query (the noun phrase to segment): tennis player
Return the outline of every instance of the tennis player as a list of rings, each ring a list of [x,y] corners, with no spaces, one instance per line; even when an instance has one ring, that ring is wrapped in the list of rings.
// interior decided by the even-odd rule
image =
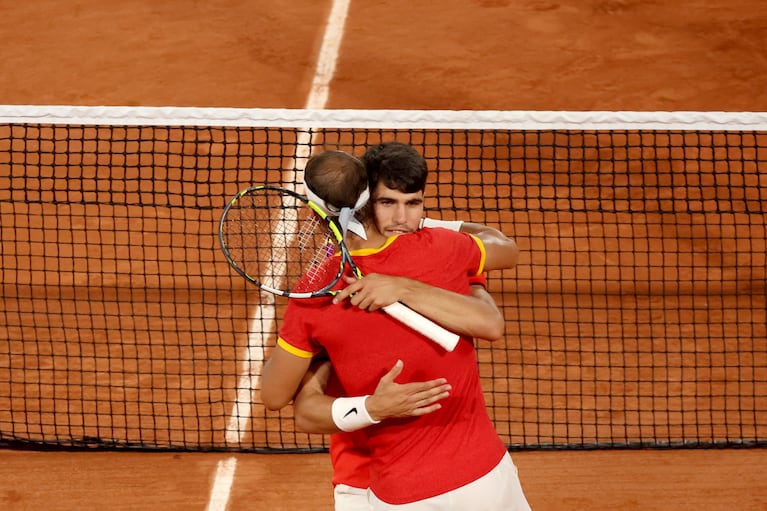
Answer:
[[[423,225],[479,233],[487,231],[500,238],[506,238],[498,231],[481,225],[454,221],[442,221],[423,218],[424,191],[428,175],[426,160],[411,146],[397,142],[387,142],[370,148],[361,158],[367,169],[373,207],[373,218],[379,231],[391,236],[413,232]],[[334,376],[329,362],[317,362],[309,371],[294,402],[294,410],[297,429],[310,433],[330,433],[330,457],[334,469],[333,484],[336,511],[370,511],[367,490],[369,485],[368,468],[370,457],[364,432],[341,432],[333,420],[331,413],[335,397],[343,395]],[[400,360],[396,366],[380,380],[375,392],[365,402],[372,419],[378,421],[394,417],[418,416],[440,409],[438,402],[449,394],[449,385],[438,380],[400,384],[394,381],[401,371],[403,365]],[[465,305],[459,302],[453,308],[446,311],[450,317],[463,318],[454,330],[463,335],[486,338],[492,341],[502,337],[504,323],[493,299],[486,290],[484,276],[471,279],[472,296],[486,302],[494,315],[485,320],[480,314],[468,313]],[[446,305],[432,294],[434,287],[406,279],[398,279],[399,284],[406,286],[423,303]],[[478,325],[472,320],[480,320],[485,325]],[[310,169],[307,180],[313,177]]]
[[[279,409],[290,402],[315,354],[326,350],[346,394],[364,396],[374,392],[381,376],[400,360],[404,362],[401,371],[406,380],[447,377],[452,386],[450,398],[443,401],[439,410],[417,417],[384,421],[364,429],[371,452],[370,478],[372,509],[477,509],[498,510],[529,509],[505,445],[495,431],[485,408],[472,341],[465,336],[453,352],[448,353],[384,314],[376,314],[347,302],[334,305],[330,299],[289,301],[276,349],[265,366],[262,383],[262,399],[269,408]],[[398,274],[464,295],[469,293],[468,275],[481,275],[486,261],[516,259],[516,246],[502,254],[486,254],[484,244],[478,238],[442,229],[425,229],[405,236],[387,237],[374,229],[368,229],[367,239],[352,254],[368,280],[377,270]],[[365,412],[365,400],[355,403],[345,402],[348,413],[334,415],[342,430],[354,430],[373,421]],[[352,300],[367,287],[360,286]],[[428,254],[439,254],[439,258],[428,258]]]

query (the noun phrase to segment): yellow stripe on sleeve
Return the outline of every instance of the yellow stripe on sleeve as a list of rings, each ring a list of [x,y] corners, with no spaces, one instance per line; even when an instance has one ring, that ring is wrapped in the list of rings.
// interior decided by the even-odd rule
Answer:
[[[311,352],[307,351],[294,347],[282,338],[280,337],[277,341],[277,345],[289,353],[295,356],[302,358],[311,358],[315,355]]]
[[[480,264],[476,274],[477,276],[481,275],[484,271],[484,267],[486,262],[486,250],[484,244],[481,239],[476,236],[472,234],[468,234],[473,238],[477,244],[480,250],[481,254]]]

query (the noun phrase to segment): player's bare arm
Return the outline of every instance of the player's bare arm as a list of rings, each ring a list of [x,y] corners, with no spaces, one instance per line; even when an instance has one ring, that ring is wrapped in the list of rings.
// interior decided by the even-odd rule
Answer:
[[[519,257],[519,249],[515,241],[496,229],[482,224],[467,222],[463,222],[460,228],[460,232],[465,232],[473,235],[481,240],[485,248],[486,253],[485,270],[497,270],[513,268],[517,264]]]
[[[472,286],[472,295],[462,295],[407,278],[380,274],[370,274],[361,279],[346,279],[347,287],[334,297],[334,302],[339,303],[345,299],[349,299],[351,304],[368,311],[373,311],[390,304],[399,301],[446,328],[462,335],[495,341],[503,337],[506,321],[492,298],[482,286]]]
[[[394,381],[402,371],[403,363],[399,360],[390,371],[382,377],[374,393],[367,398],[364,405],[372,419],[376,421],[392,418],[421,416],[442,408],[438,401],[448,397],[451,387],[443,377],[425,382],[415,382],[400,384]],[[326,434],[341,432],[332,417],[332,405],[336,398],[325,395],[325,390],[332,367],[329,361],[322,361],[312,365],[307,373],[300,390],[294,401],[294,410],[297,429],[304,432]]]
[[[437,220],[426,217],[421,220],[422,227],[439,227],[454,231],[472,234],[482,242],[487,253],[488,260],[485,265],[485,270],[496,270],[513,268],[517,263],[519,256],[519,250],[516,242],[498,229],[482,224],[456,220],[452,221]]]
[[[271,355],[264,365],[262,372],[261,385],[261,397],[264,404],[269,410],[278,410],[286,406],[293,400],[306,373],[311,364],[312,358],[297,355],[288,351],[279,344],[272,350]]]

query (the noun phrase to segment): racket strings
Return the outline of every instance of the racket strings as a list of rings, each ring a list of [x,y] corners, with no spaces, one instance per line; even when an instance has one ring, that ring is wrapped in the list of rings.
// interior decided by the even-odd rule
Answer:
[[[298,221],[295,209],[279,209],[281,214],[275,219],[270,217],[268,222],[261,224],[270,228],[258,233],[262,235],[258,242],[261,247],[269,247],[269,260],[261,263],[262,284],[275,289],[289,290],[291,283],[296,280],[296,275],[291,275],[290,266],[292,247]]]
[[[304,249],[308,247],[312,247],[315,236],[315,232],[320,228],[321,220],[317,215],[310,215],[303,222],[298,233],[297,239],[299,248]]]
[[[340,257],[333,257],[336,253],[335,239],[327,223],[301,200],[281,190],[270,188],[250,189],[231,206],[223,226],[228,251],[235,265],[262,287],[279,294],[286,295],[290,293],[313,293],[329,286],[335,281],[339,271]]]
[[[269,275],[263,275],[263,281],[272,283],[271,287],[279,289],[285,293],[311,293],[331,284],[335,276],[327,261],[334,253],[334,246],[327,227],[327,222],[315,213],[301,201],[292,196],[285,195],[275,190],[270,190],[267,202],[270,220],[262,225],[269,225],[271,244]],[[269,241],[264,239],[258,241],[265,244]]]
[[[230,262],[250,279],[265,287],[278,290],[285,286],[285,278],[287,274],[286,255],[290,241],[287,235],[290,229],[289,224],[295,222],[296,214],[295,209],[283,208],[283,195],[264,190],[250,190],[236,198],[228,207],[221,226],[224,243]],[[281,232],[284,236],[274,236],[275,232]]]
[[[306,286],[311,287],[317,287],[317,283],[322,279],[322,266],[325,261],[334,254],[335,250],[332,243],[329,243],[324,246],[319,247],[314,253],[308,265],[305,270],[305,277],[307,281]]]
[[[300,251],[301,269],[301,278],[293,288],[293,292],[313,292],[324,288],[334,282],[338,269],[338,263],[334,263],[332,259],[336,252],[335,241],[330,235],[325,221],[312,213],[304,222],[300,231],[298,246]]]

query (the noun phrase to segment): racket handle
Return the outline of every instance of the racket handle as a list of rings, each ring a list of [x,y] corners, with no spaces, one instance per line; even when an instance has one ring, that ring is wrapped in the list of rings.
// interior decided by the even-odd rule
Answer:
[[[418,332],[429,338],[449,352],[453,351],[459,340],[460,336],[446,329],[408,307],[399,301],[382,308],[386,313]]]

